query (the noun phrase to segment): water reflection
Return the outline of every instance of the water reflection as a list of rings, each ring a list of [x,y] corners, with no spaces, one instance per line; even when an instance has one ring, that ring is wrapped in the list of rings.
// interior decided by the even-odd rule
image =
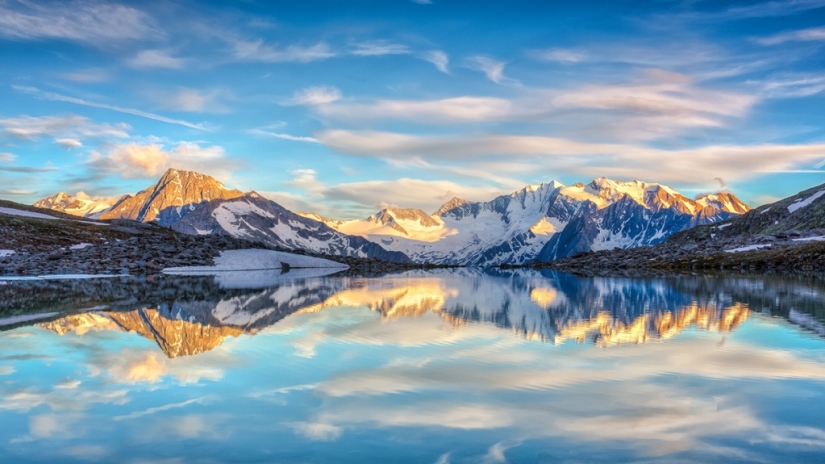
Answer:
[[[168,357],[190,356],[214,349],[232,336],[253,335],[276,324],[291,314],[317,313],[326,309],[343,307],[366,308],[381,314],[384,319],[415,318],[431,312],[456,329],[470,323],[490,324],[530,340],[560,344],[568,340],[603,347],[668,340],[690,327],[713,332],[732,332],[751,316],[751,304],[762,313],[780,315],[821,335],[825,334],[818,310],[806,314],[805,307],[818,308],[821,293],[812,282],[768,282],[744,278],[703,278],[679,277],[648,280],[632,279],[578,278],[559,273],[526,270],[500,271],[466,270],[426,272],[414,271],[387,277],[295,278],[280,282],[268,276],[264,281],[268,288],[237,289],[243,279],[220,277],[210,284],[210,279],[167,279],[157,287],[164,303],[143,306],[135,295],[121,295],[110,287],[131,286],[132,282],[106,283],[108,290],[86,289],[83,294],[105,293],[113,310],[91,310],[36,324],[61,335],[70,332],[81,335],[89,331],[115,330],[135,333],[155,342]],[[147,300],[158,300],[150,285],[142,291]],[[196,290],[207,288],[200,301]],[[179,298],[173,291],[176,285],[182,290]],[[253,279],[252,288],[260,286],[260,279]],[[117,309],[132,306],[134,310]]]
[[[43,317],[35,322],[12,322],[0,334],[0,460],[4,462],[386,462],[387,455],[401,463],[558,462],[776,462],[820,462],[825,452],[825,433],[821,421],[825,396],[822,284],[817,278],[675,277],[655,279],[580,278],[551,272],[466,270],[409,273],[380,277],[329,277],[267,280],[263,288],[237,288],[243,279],[180,278],[137,281],[26,283],[13,303],[0,301],[1,321],[21,315],[20,308]]]

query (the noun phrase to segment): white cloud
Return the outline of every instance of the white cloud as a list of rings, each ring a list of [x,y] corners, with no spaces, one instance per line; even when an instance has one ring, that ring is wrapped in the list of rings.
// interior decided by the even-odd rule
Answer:
[[[342,99],[342,91],[336,87],[326,86],[320,87],[309,87],[296,92],[293,97],[282,102],[281,105],[289,106],[296,105],[322,105],[334,102]]]
[[[533,88],[521,88],[517,97],[509,99],[492,97],[465,96],[433,100],[415,100],[335,101],[314,106],[314,110],[327,118],[332,118],[341,122],[403,120],[426,124],[481,122],[505,122],[510,121],[553,124],[554,130],[586,137],[590,139],[649,140],[682,135],[694,130],[718,129],[727,126],[732,119],[745,117],[760,99],[760,95],[704,88],[697,85],[689,76],[658,70],[647,70],[637,81],[622,85],[587,85],[565,90]]]
[[[87,43],[99,46],[109,45],[112,41],[133,40],[163,35],[152,24],[152,19],[143,12],[125,5],[77,1],[50,3],[40,3],[21,0],[13,0],[0,3],[0,36],[16,39],[63,39]]]
[[[825,27],[818,27],[816,28],[812,28],[794,31],[786,32],[767,37],[756,39],[757,43],[764,45],[775,45],[787,42],[821,41],[825,41]]]
[[[0,152],[0,162],[7,163],[14,162],[16,158],[16,155],[6,152]]]
[[[292,171],[294,179],[288,183],[288,185],[305,190],[312,195],[317,195],[324,190],[324,185],[316,179],[316,171],[312,169],[298,169]]]
[[[66,102],[84,106],[105,109],[163,122],[187,127],[200,130],[208,130],[203,125],[191,123],[186,121],[171,118],[147,112],[141,110],[91,102],[81,99],[50,92],[45,92],[33,87],[11,86],[16,90],[49,100]]]
[[[97,68],[92,68],[90,69],[82,70],[74,72],[61,74],[60,77],[72,81],[82,83],[98,83],[107,81],[111,79],[111,74],[109,71]]]
[[[224,149],[218,146],[202,147],[198,144],[187,142],[182,142],[169,151],[164,150],[162,146],[157,144],[141,145],[133,143],[116,145],[104,155],[94,151],[86,162],[94,171],[106,174],[118,174],[124,178],[150,178],[158,176],[170,168],[190,169],[224,178],[229,177],[231,170],[236,166],[237,162],[225,157]]]
[[[357,120],[373,120],[396,119],[409,120],[423,122],[457,122],[480,121],[500,121],[513,119],[520,108],[510,100],[491,97],[480,97],[465,96],[436,100],[379,100],[368,103],[346,103],[323,105],[316,108],[319,113],[325,116],[346,121]]]
[[[818,162],[825,154],[825,144],[773,145],[713,145],[682,149],[662,149],[630,144],[591,143],[553,137],[512,135],[430,136],[416,136],[394,133],[370,131],[358,132],[338,130],[325,130],[315,134],[319,141],[333,150],[358,156],[404,160],[419,158],[429,160],[472,160],[471,163],[484,163],[485,159],[501,161],[496,167],[501,174],[528,170],[534,172],[565,172],[593,177],[608,176],[619,178],[651,180],[662,182],[702,183],[720,177],[727,179],[742,179],[762,172],[792,169],[800,164]]]
[[[15,118],[0,119],[0,128],[9,136],[20,139],[33,140],[44,137],[49,137],[73,139],[84,138],[129,138],[128,130],[132,127],[123,123],[113,125],[107,124],[93,124],[87,118],[78,115],[60,116],[43,116],[35,117],[23,115]]]
[[[74,148],[78,148],[82,147],[82,143],[77,140],[69,138],[64,138],[62,139],[56,139],[55,143],[68,150],[70,150]]]
[[[825,91],[825,75],[788,75],[761,82],[755,81],[748,82],[759,86],[763,95],[769,98],[797,98],[811,96]]]
[[[2,189],[4,190],[0,190],[0,194],[5,195],[32,195],[36,193],[37,192],[33,190],[13,189]]]
[[[292,424],[293,429],[299,434],[313,441],[332,441],[336,440],[341,436],[343,429],[334,425],[319,423],[298,422]]]
[[[444,73],[449,73],[448,67],[449,63],[449,59],[448,55],[444,51],[438,50],[433,50],[419,53],[418,57],[435,65],[438,70]]]
[[[395,180],[368,181],[349,183],[344,183],[324,188],[321,194],[329,200],[352,202],[371,210],[380,208],[387,204],[421,209],[428,212],[436,211],[442,204],[454,197],[458,197],[473,201],[487,201],[492,198],[509,192],[502,188],[485,186],[477,187],[463,185],[452,181],[442,180],[426,180],[407,178],[402,178]]]
[[[166,108],[172,109],[177,111],[209,113],[225,113],[230,110],[222,103],[228,93],[221,89],[201,90],[186,88],[180,88],[172,94],[161,92],[154,93],[155,98],[159,100],[159,104]]]
[[[498,84],[518,84],[517,80],[504,76],[504,70],[506,63],[487,56],[475,56],[468,59],[467,63],[469,68],[482,72],[492,81]]]
[[[386,55],[407,54],[411,53],[410,49],[404,45],[391,43],[383,40],[376,41],[371,41],[359,42],[352,44],[351,54],[358,56],[379,56]]]
[[[182,58],[173,57],[169,51],[159,50],[143,50],[133,57],[127,60],[126,63],[133,68],[156,68],[179,69],[184,67],[187,60]]]
[[[236,41],[233,43],[234,47],[234,54],[237,59],[250,61],[273,62],[301,62],[303,63],[331,58],[336,55],[328,45],[322,42],[309,46],[294,44],[290,45],[285,48],[280,48],[275,45],[269,45],[264,43],[262,39],[255,41]]]

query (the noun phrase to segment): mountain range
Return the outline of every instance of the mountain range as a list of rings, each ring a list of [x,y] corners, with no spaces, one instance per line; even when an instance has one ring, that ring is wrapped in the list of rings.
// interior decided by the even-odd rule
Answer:
[[[584,251],[656,245],[674,233],[699,225],[715,223],[746,213],[751,209],[730,193],[707,194],[693,200],[664,185],[637,181],[622,182],[601,178],[586,184],[565,185],[555,182],[526,187],[509,195],[500,196],[488,202],[472,202],[454,197],[432,214],[416,209],[387,207],[363,220],[335,220],[313,213],[295,213],[254,192],[245,193],[229,189],[211,176],[170,168],[156,184],[134,195],[125,195],[110,206],[77,204],[77,200],[64,193],[38,201],[35,205],[76,215],[104,219],[129,219],[144,222],[151,222],[193,235],[216,234],[265,242],[289,249],[304,249],[323,254],[379,259],[388,261],[481,266],[524,263],[537,260],[546,261],[571,256]]]

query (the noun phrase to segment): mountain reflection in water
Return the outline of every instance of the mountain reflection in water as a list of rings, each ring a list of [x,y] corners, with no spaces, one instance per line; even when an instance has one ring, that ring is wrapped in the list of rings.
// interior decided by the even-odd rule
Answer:
[[[374,463],[429,464],[597,462],[781,462],[820,463],[825,455],[825,307],[821,277],[670,276],[650,279],[577,277],[548,271],[459,269],[409,272],[377,277],[267,273],[204,277],[118,278],[83,281],[41,281],[0,283],[0,462],[247,463]]]
[[[39,323],[40,327],[62,334],[71,331],[80,334],[93,330],[117,330],[136,333],[157,343],[168,357],[190,356],[214,349],[228,338],[243,334],[252,335],[272,326],[291,314],[312,313],[342,307],[363,307],[379,313],[386,319],[418,317],[429,312],[435,313],[451,326],[460,327],[469,323],[486,323],[531,340],[560,344],[568,340],[593,343],[600,347],[668,340],[689,327],[716,332],[732,332],[751,315],[751,304],[758,304],[758,311],[792,315],[800,310],[783,311],[781,306],[788,295],[795,294],[815,299],[819,293],[802,285],[791,286],[737,278],[724,279],[681,277],[648,280],[632,279],[578,278],[559,273],[522,270],[510,271],[462,270],[427,272],[413,271],[388,277],[367,277],[313,278],[286,281],[266,289],[238,290],[231,296],[204,301],[177,301],[126,311],[92,311]],[[771,294],[784,295],[766,306]],[[750,293],[754,284],[760,287],[759,296]],[[815,317],[807,325],[815,327]]]

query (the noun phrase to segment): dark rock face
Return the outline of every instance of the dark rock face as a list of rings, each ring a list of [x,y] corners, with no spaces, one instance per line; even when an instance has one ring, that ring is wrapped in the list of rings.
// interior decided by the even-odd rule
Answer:
[[[548,261],[567,257],[586,251],[617,248],[631,248],[658,244],[674,233],[699,225],[712,223],[731,218],[734,214],[707,207],[694,214],[687,210],[682,203],[675,203],[671,206],[665,207],[654,203],[655,207],[647,208],[626,196],[606,207],[599,210],[592,202],[578,210],[565,228],[548,242],[536,258],[541,261]]]
[[[393,262],[403,263],[411,261],[404,253],[387,251],[379,245],[360,237],[345,235],[320,222],[297,215],[274,202],[252,192],[240,198],[229,200],[214,200],[200,205],[182,219],[172,224],[172,229],[187,234],[208,234],[234,237],[268,244],[290,250],[305,250],[326,255],[347,257],[370,258]]]

